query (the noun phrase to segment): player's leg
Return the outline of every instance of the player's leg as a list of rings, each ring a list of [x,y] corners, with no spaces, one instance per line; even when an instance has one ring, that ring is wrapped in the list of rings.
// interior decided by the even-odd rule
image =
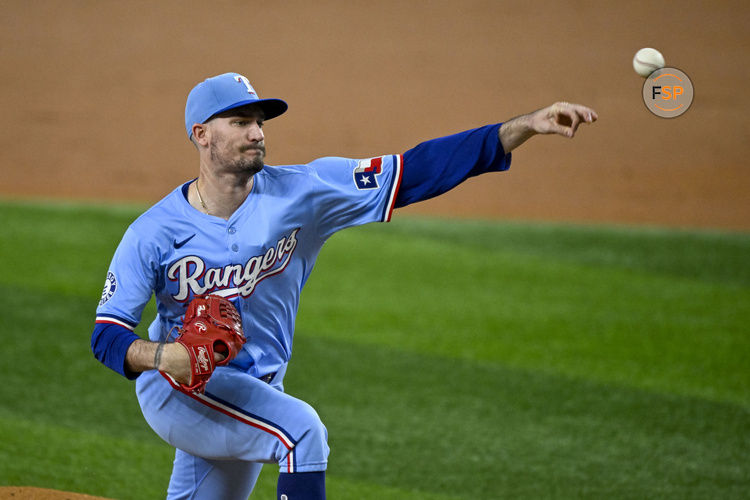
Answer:
[[[213,500],[217,499],[232,500],[247,500],[254,487],[263,464],[243,461],[215,460],[209,460],[191,455],[177,448],[175,455],[175,460],[167,494],[167,500],[180,500],[184,499],[199,500]]]
[[[248,375],[235,371],[228,371],[216,377],[213,386],[210,381],[202,402],[212,404],[229,413],[238,421],[247,421],[250,425],[267,427],[271,433],[278,436],[278,442],[287,448],[287,454],[278,445],[274,456],[280,467],[276,498],[302,500],[325,500],[325,472],[328,457],[327,432],[316,411],[308,404],[274,389],[269,391],[264,387],[262,393],[270,397],[268,401],[262,403],[262,396],[255,394],[251,396],[237,394],[235,389]],[[234,456],[249,458],[257,454],[257,444],[249,436],[246,426],[233,426],[236,434],[227,438],[231,444],[230,453]],[[253,378],[252,386],[258,382]]]
[[[286,478],[294,483],[314,477],[323,478],[324,474],[298,474],[305,472],[321,473],[326,469],[328,452],[326,431],[317,414],[307,403],[280,392],[265,383],[239,371],[224,368],[216,371],[209,382],[205,394],[185,394],[172,388],[167,380],[156,372],[147,372],[141,375],[137,382],[138,397],[145,417],[154,430],[168,443],[193,455],[211,459],[243,460],[250,462],[278,463]]]
[[[200,402],[235,420],[239,425],[226,426],[227,453],[231,456],[247,460],[278,463],[282,473],[319,472],[326,470],[329,449],[327,443],[327,431],[316,411],[308,404],[246,374],[232,369],[223,369],[215,372],[208,384],[205,394],[200,397]],[[258,457],[259,449],[265,449],[267,454]],[[239,386],[251,390],[238,390]]]

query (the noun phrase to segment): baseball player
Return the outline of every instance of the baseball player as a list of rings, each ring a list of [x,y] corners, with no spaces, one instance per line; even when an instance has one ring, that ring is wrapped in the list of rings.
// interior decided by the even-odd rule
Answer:
[[[264,121],[285,113],[288,104],[278,99],[261,99],[245,76],[228,72],[202,81],[188,95],[185,113],[185,129],[199,156],[199,175],[175,189],[131,224],[113,256],[98,309],[90,346],[98,361],[135,382],[137,398],[147,423],[177,451],[166,497],[200,499],[247,499],[265,462],[279,465],[277,499],[297,500],[325,498],[325,473],[329,451],[326,429],[312,406],[283,392],[283,380],[291,354],[295,319],[302,289],[326,240],[340,229],[377,221],[390,221],[393,209],[439,195],[472,176],[509,169],[512,150],[535,134],[558,134],[572,138],[580,124],[594,122],[598,115],[589,107],[561,102],[518,118],[425,142],[406,152],[363,159],[326,157],[305,165],[265,166]],[[191,301],[215,295],[236,308],[245,337],[231,358],[217,349],[193,355],[185,342],[174,342]],[[133,332],[152,293],[156,298],[157,314],[148,328],[149,340],[142,339]],[[207,383],[196,383],[199,368],[208,367]],[[192,306],[190,316],[201,318],[206,306]],[[202,335],[202,323],[192,337]]]

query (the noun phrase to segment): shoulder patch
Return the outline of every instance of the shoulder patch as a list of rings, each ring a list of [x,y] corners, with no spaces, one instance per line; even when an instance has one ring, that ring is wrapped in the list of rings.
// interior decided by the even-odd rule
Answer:
[[[354,183],[358,190],[378,189],[379,185],[377,177],[382,171],[382,167],[383,157],[377,157],[363,160],[359,160],[353,172]]]
[[[101,298],[99,304],[100,306],[105,304],[115,293],[117,287],[117,283],[115,275],[111,272],[108,272],[106,278],[104,287]]]

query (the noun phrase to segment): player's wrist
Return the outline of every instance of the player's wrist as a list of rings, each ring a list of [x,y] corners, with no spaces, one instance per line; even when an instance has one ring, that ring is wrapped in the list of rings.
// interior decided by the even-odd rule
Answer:
[[[166,344],[162,342],[157,345],[155,350],[153,364],[153,368],[157,370],[161,370],[163,352]]]
[[[505,122],[501,125],[498,131],[498,136],[502,146],[506,154],[510,152],[522,144],[531,137],[539,133],[535,126],[534,113],[526,115],[521,115]]]
[[[161,348],[161,355],[157,366],[156,359],[157,350],[154,353],[154,369],[158,370],[171,376],[177,381],[181,383],[190,383],[191,376],[190,359],[187,348],[181,344],[176,342],[155,344],[157,349]]]
[[[176,342],[163,344],[163,351],[161,359],[161,365],[159,369],[163,371],[176,371],[184,367],[185,363],[189,364],[189,355],[186,347],[181,344]]]

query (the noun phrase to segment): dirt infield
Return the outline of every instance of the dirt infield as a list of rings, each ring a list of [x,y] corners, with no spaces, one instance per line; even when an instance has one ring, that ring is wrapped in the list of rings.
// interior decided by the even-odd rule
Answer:
[[[6,126],[2,144],[0,196],[154,201],[196,172],[196,157],[184,134],[182,119],[185,95],[201,78],[229,70],[246,74],[263,96],[279,96],[290,102],[290,113],[266,125],[269,164],[297,163],[328,155],[359,157],[404,151],[422,140],[509,118],[558,100],[584,102],[598,110],[601,120],[571,141],[561,138],[534,139],[515,153],[511,173],[475,178],[447,195],[403,210],[409,213],[750,229],[750,174],[746,125],[750,38],[745,27],[750,7],[742,1],[653,4],[649,2],[526,2],[468,1],[398,2],[292,1],[260,4],[240,1],[29,2],[14,0],[3,4],[0,61],[4,70],[0,98]],[[669,64],[684,70],[693,80],[696,95],[692,108],[683,117],[667,120],[650,115],[641,100],[642,79],[631,70],[632,55],[643,46],[658,47]]]
[[[103,497],[96,497],[88,495],[54,490],[31,487],[0,487],[0,500],[109,500]]]

